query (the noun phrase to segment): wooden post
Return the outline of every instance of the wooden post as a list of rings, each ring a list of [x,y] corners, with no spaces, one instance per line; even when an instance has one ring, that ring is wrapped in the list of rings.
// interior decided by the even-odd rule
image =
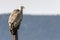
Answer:
[[[15,35],[13,35],[13,40],[18,40],[18,32],[17,30]]]

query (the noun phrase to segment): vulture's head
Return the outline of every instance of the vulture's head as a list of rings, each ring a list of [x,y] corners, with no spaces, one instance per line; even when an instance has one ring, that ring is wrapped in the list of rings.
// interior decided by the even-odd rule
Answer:
[[[21,9],[24,9],[24,6],[21,6]]]
[[[13,10],[13,13],[23,12],[24,6],[20,6],[21,9],[17,9]]]

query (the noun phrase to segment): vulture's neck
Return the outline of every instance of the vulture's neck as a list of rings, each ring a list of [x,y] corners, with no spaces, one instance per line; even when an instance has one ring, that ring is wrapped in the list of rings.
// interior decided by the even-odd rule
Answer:
[[[23,13],[23,9],[21,7],[21,13]]]

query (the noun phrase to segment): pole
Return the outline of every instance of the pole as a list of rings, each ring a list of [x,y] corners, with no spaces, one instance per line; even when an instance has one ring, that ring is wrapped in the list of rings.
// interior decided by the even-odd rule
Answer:
[[[18,32],[17,30],[15,35],[13,35],[13,40],[18,40]]]

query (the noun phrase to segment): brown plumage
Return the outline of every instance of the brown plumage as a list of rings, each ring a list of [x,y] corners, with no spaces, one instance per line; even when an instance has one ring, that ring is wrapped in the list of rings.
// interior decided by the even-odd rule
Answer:
[[[23,6],[21,6],[21,10],[17,9],[13,10],[14,11],[10,14],[8,22],[9,23],[9,27],[11,34],[13,34],[14,36],[15,32],[19,29],[19,26],[23,18]]]

